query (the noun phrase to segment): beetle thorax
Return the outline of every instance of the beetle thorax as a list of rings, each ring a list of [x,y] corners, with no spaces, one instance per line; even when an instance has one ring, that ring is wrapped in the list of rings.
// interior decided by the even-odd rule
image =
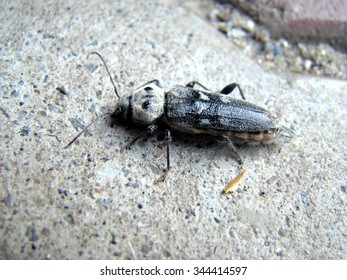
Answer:
[[[135,91],[131,96],[122,96],[118,101],[116,109],[112,116],[115,120],[126,121],[144,125],[148,125],[154,122],[161,117],[164,111],[164,97],[165,99],[164,91],[158,87],[148,86]]]

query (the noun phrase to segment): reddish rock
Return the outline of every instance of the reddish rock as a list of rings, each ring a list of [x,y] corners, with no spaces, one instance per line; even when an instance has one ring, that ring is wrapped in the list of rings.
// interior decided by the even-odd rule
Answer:
[[[317,40],[328,40],[346,47],[347,43],[347,0],[295,0],[291,1],[281,0],[252,0],[248,1],[242,0],[227,0],[269,27],[275,37],[290,37],[294,39],[307,38]]]

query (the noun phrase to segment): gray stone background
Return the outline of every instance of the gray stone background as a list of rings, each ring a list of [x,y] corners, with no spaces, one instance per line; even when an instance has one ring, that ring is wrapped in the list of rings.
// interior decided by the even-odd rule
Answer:
[[[335,259],[347,259],[346,107],[347,82],[339,80],[266,72],[205,21],[175,1],[48,1],[37,3],[20,1],[2,2],[0,16],[1,104],[0,108],[1,166],[0,259]],[[98,58],[88,53],[98,50],[106,59],[121,94],[129,94],[136,86],[158,77],[165,89],[197,79],[212,89],[219,89],[235,80],[240,83],[248,100],[265,107],[275,114],[283,124],[295,130],[295,138],[282,140],[271,146],[243,146],[238,149],[247,167],[246,175],[236,193],[224,195],[221,190],[238,173],[238,164],[231,158],[225,145],[201,141],[186,141],[175,135],[171,147],[172,170],[164,183],[153,184],[166,166],[165,144],[155,137],[137,143],[131,150],[121,153],[120,149],[141,130],[124,126],[111,127],[107,118],[99,121],[69,149],[63,148],[95,115],[113,109],[116,99],[108,77]],[[68,95],[61,94],[56,87],[64,87]]]

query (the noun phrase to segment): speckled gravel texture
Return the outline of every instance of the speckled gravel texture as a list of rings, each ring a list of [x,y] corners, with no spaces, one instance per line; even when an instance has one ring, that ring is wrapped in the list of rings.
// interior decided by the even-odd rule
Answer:
[[[0,259],[347,259],[347,202],[346,133],[347,83],[343,81],[290,74],[275,74],[264,70],[208,23],[174,1],[122,1],[65,1],[61,3],[50,1],[38,4],[13,1],[1,4],[0,20],[1,102],[0,110],[1,166]],[[114,109],[116,100],[110,81],[99,59],[89,53],[98,50],[106,59],[121,94],[127,94],[146,81],[157,78],[167,90],[174,85],[196,80],[216,90],[234,81],[239,81],[248,100],[265,107],[276,115],[281,123],[295,130],[295,136],[269,146],[241,146],[238,151],[248,169],[237,193],[224,195],[221,190],[238,173],[238,165],[224,144],[174,134],[171,149],[172,170],[164,183],[154,183],[166,165],[165,143],[156,136],[140,142],[121,154],[120,149],[142,130],[125,124],[111,127],[109,118],[101,119],[68,149],[63,148],[95,115]]]
[[[207,20],[237,46],[242,49],[242,52],[260,64],[264,70],[284,73],[289,72],[306,75],[311,75],[342,79],[347,80],[347,55],[345,50],[340,46],[333,47],[318,38],[315,39],[315,42],[302,39],[292,40],[283,36],[276,36],[272,35],[268,28],[243,13],[233,5],[224,3],[223,5],[212,0],[205,0],[197,1],[193,0],[191,1],[184,1],[184,6],[194,13]],[[298,0],[299,2],[306,0]],[[335,33],[335,30],[330,32]]]

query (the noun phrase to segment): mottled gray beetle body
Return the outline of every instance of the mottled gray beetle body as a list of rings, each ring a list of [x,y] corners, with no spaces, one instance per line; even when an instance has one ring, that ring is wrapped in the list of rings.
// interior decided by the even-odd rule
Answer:
[[[144,85],[129,96],[121,97],[117,103],[117,107],[112,116],[115,120],[132,121],[130,122],[148,126],[154,123],[162,121],[170,128],[188,133],[201,134],[207,134],[226,137],[232,141],[240,144],[245,143],[271,143],[277,136],[278,128],[276,127],[275,118],[266,110],[253,104],[240,99],[234,98],[230,94],[215,93],[204,90],[197,90],[190,86],[175,86],[167,92],[162,89],[157,80]]]
[[[275,118],[266,110],[245,100],[241,88],[235,83],[229,84],[219,92],[212,92],[196,81],[192,81],[185,86],[175,86],[166,93],[161,87],[158,80],[154,80],[145,84],[128,96],[120,96],[104,60],[98,52],[92,52],[101,58],[112,82],[117,99],[117,104],[114,112],[101,115],[97,119],[107,114],[115,121],[124,121],[147,126],[147,130],[139,135],[123,148],[128,148],[140,138],[144,136],[153,134],[157,129],[160,123],[170,128],[188,133],[201,134],[209,134],[221,138],[226,139],[228,146],[235,157],[239,161],[241,168],[240,173],[224,188],[224,192],[233,191],[244,175],[243,161],[237,152],[232,142],[241,144],[246,143],[270,143],[280,135],[291,137],[291,131],[283,127],[277,128]],[[171,140],[170,130],[166,129],[167,155],[167,170],[158,180],[164,180],[170,167],[169,144]],[[94,121],[84,128],[66,147],[70,146]],[[242,99],[238,99],[231,96],[237,88]],[[200,90],[193,88],[196,84],[205,90]]]

